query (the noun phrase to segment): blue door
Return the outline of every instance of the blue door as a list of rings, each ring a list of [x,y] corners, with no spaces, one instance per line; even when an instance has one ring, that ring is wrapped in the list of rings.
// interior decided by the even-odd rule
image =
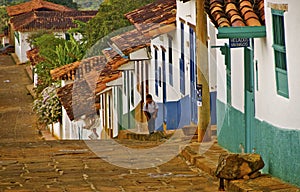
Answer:
[[[197,124],[198,118],[198,112],[196,94],[196,80],[197,82],[196,75],[196,61],[195,63],[196,58],[195,57],[196,53],[196,49],[195,44],[196,44],[195,35],[194,29],[190,27],[189,33],[190,45],[190,86],[191,104],[191,121],[196,124]]]
[[[163,83],[162,81],[163,97],[163,121],[166,122],[166,116],[167,118],[166,110],[167,96],[166,79],[166,53],[163,49],[162,51],[162,70],[163,74],[161,75],[163,75],[162,79]]]
[[[185,23],[181,22],[181,57],[179,62],[180,66],[180,90],[183,95],[185,94],[185,68],[184,61],[185,63],[184,59],[185,55],[184,54],[184,24]]]

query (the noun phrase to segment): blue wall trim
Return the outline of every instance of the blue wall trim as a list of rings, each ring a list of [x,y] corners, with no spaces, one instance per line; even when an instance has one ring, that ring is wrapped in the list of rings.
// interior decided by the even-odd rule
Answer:
[[[158,116],[156,120],[156,130],[163,130],[163,107],[165,107],[166,111],[166,116],[167,128],[168,130],[172,130],[177,129],[190,124],[192,120],[191,107],[191,99],[189,95],[182,98],[178,101],[167,102],[165,106],[161,103],[158,103],[159,108],[158,112]],[[217,122],[216,103],[217,92],[211,92],[211,105],[211,124],[215,126]]]

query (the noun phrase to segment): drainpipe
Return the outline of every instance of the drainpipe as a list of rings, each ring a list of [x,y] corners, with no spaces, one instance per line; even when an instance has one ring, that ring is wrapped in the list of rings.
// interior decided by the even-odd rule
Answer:
[[[197,52],[196,56],[197,66],[197,84],[202,85],[202,106],[198,106],[198,142],[205,141],[211,141],[211,133],[209,123],[210,125],[210,101],[209,82],[209,78],[208,55],[208,45],[207,41],[208,37],[207,32],[207,18],[204,9],[204,0],[196,0],[196,42]],[[205,134],[207,136],[204,138]]]

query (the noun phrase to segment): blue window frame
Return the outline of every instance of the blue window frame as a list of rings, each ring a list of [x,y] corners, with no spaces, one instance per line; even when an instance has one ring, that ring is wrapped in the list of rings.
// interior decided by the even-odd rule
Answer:
[[[287,98],[289,97],[288,79],[287,68],[286,49],[285,38],[284,17],[284,11],[276,10],[272,9],[273,34],[273,45],[275,64],[276,83],[277,89],[277,94]]]
[[[173,85],[173,54],[172,50],[173,52],[172,47],[172,38],[170,37],[168,37],[168,54],[169,70],[169,83],[172,87]]]
[[[161,52],[162,54],[162,64],[163,72],[164,73],[162,74],[165,74],[166,64],[166,53],[164,49],[163,48]],[[164,76],[161,78],[160,79],[160,86],[162,86],[162,83],[166,83],[166,79],[165,75],[162,75]]]
[[[185,94],[185,67],[184,62],[185,64],[184,57],[184,40],[185,42],[184,37],[184,23],[182,22],[181,21],[180,26],[181,32],[180,30],[181,38],[181,56],[179,64],[180,64],[180,90],[182,94]]]
[[[157,97],[158,95],[158,91],[159,81],[158,77],[159,79],[159,75],[158,72],[159,74],[158,67],[158,51],[156,48],[154,51],[154,56],[155,62],[154,60],[155,64],[155,93]]]

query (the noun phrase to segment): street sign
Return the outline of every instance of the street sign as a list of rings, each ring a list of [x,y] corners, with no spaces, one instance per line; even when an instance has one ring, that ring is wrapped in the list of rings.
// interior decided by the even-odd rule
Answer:
[[[249,47],[250,45],[250,39],[248,38],[231,38],[233,39],[229,39],[230,48],[234,48],[245,47]]]

